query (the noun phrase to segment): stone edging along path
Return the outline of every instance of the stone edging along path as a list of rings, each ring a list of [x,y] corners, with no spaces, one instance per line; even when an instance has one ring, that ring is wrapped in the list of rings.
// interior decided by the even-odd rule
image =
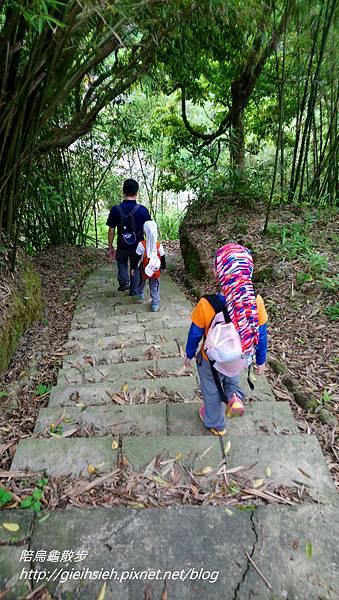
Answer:
[[[276,402],[266,378],[258,378],[244,417],[230,422],[227,435],[222,441],[206,432],[196,413],[199,401],[197,376],[184,371],[182,355],[192,306],[167,273],[161,279],[162,310],[152,315],[148,302],[138,303],[116,290],[113,266],[104,265],[88,277],[79,297],[61,371],[47,408],[41,409],[33,438],[20,441],[11,471],[45,473],[50,480],[65,480],[63,507],[40,515],[18,509],[1,511],[0,534],[0,591],[7,590],[6,599],[21,598],[50,579],[48,586],[54,598],[103,598],[139,600],[145,598],[263,600],[267,599],[339,598],[339,513],[336,493],[316,437],[300,434],[287,402]],[[111,484],[106,502],[98,500],[95,482],[101,477]],[[125,493],[116,498],[113,477],[118,465],[124,486]],[[81,491],[94,497],[90,511],[80,507]],[[10,532],[1,523],[18,523],[18,531]],[[24,576],[22,568],[41,574],[33,579]],[[93,572],[109,573],[109,579],[91,578]],[[19,561],[24,549],[31,551],[27,562]],[[45,560],[36,560],[40,550],[46,553]],[[80,570],[78,579],[71,575]]]

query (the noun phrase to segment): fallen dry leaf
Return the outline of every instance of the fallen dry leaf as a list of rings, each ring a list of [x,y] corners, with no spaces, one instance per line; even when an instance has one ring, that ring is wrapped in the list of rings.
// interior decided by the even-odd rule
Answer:
[[[19,524],[15,523],[7,522],[3,522],[2,525],[5,529],[11,532],[15,532],[19,531],[20,527]]]
[[[106,582],[105,582],[102,587],[97,599],[98,600],[104,600],[105,596],[106,596],[107,584]]]

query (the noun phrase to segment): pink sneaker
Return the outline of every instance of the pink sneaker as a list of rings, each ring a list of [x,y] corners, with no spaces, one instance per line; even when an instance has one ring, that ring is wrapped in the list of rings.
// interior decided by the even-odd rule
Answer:
[[[226,413],[227,418],[239,417],[243,416],[244,412],[244,405],[241,399],[234,393],[229,400],[227,404]]]
[[[213,428],[207,428],[208,429],[215,435],[220,436],[224,436],[226,433],[226,428],[225,428],[222,430],[217,430]],[[204,422],[205,412],[205,407],[203,404],[198,410],[199,416],[206,428],[206,426]]]

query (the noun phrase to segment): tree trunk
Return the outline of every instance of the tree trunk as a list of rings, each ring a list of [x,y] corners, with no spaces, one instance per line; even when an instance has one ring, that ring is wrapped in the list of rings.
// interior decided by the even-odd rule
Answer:
[[[239,178],[243,180],[245,176],[245,156],[244,133],[244,112],[240,107],[235,107],[232,115],[231,128],[230,151],[231,164],[233,168],[239,176]]]

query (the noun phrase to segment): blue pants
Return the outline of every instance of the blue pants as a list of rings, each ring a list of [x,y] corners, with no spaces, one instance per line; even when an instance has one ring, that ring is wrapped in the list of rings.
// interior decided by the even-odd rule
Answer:
[[[160,303],[160,280],[159,278],[157,279],[148,279],[150,293],[152,304],[159,305]],[[147,280],[143,279],[142,279],[139,286],[138,293],[142,293],[144,290],[145,285]]]
[[[219,393],[213,375],[211,368],[210,363],[202,357],[200,351],[197,356],[197,365],[200,382],[200,389],[204,400],[205,412],[204,424],[209,428],[213,428],[217,430],[222,430],[225,426],[225,403],[221,401]],[[228,399],[230,399],[234,392],[241,400],[244,398],[244,393],[239,384],[239,376],[231,377],[218,373],[221,384]]]
[[[137,293],[139,281],[139,270],[137,267],[135,270],[135,274],[132,276],[128,267],[128,261],[135,253],[134,249],[133,251],[121,249],[117,249],[116,255],[116,259],[118,272],[117,278],[120,286],[126,287],[130,286],[130,295],[136,295]]]

